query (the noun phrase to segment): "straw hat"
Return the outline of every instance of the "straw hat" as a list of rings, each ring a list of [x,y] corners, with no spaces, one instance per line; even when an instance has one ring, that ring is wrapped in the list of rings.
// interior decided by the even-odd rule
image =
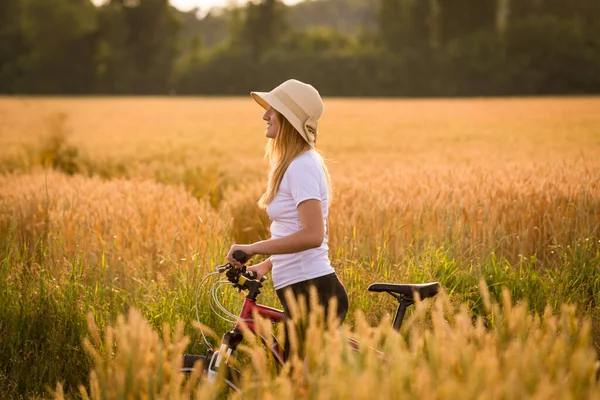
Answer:
[[[324,106],[318,91],[312,86],[294,79],[291,79],[284,82],[269,92],[250,92],[255,101],[267,110],[272,107],[284,116],[313,148],[316,142],[318,121],[323,112]]]

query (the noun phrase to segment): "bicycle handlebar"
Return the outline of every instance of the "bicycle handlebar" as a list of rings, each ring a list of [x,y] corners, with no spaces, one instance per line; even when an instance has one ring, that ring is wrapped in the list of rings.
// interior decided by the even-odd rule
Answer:
[[[244,265],[247,260],[247,256],[244,252],[240,250],[236,250],[233,254],[233,258]],[[234,267],[229,263],[226,264],[221,266],[216,267],[217,271],[221,273],[230,269]],[[241,269],[245,270],[245,266]],[[253,271],[247,271],[250,272],[255,272]]]
[[[244,264],[247,262],[248,258],[245,252],[244,252],[240,250],[236,250],[233,254],[233,258],[242,264]]]
[[[256,280],[261,283],[267,279],[264,275],[258,281],[258,274],[254,271],[248,271],[245,265],[242,266],[242,268],[238,269],[234,267],[229,263],[225,264],[216,268],[217,272],[221,273],[226,272],[227,279],[236,287],[241,290],[244,289],[248,289],[245,285],[245,280]],[[233,257],[238,261],[243,264],[248,260],[247,256],[242,250],[238,250],[233,253]],[[241,276],[245,278],[240,284],[240,278]]]

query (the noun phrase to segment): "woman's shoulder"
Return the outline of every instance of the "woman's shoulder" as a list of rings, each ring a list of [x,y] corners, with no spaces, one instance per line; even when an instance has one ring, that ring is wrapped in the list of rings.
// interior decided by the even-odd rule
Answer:
[[[317,165],[317,166],[321,164],[320,159],[318,155],[315,150],[311,149],[312,150],[308,150],[303,153],[299,155],[293,160],[292,161],[290,165],[294,164],[301,165]]]
[[[288,168],[289,172],[300,171],[309,171],[311,170],[318,171],[321,164],[317,154],[314,150],[308,150],[295,158],[290,164]]]

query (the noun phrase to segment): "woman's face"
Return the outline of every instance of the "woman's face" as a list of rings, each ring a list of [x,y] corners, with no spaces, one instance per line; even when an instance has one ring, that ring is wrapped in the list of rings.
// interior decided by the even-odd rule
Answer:
[[[276,111],[271,107],[264,114],[262,119],[266,121],[267,124],[265,134],[266,138],[274,139],[277,135],[279,131],[280,127],[280,122],[277,115]]]

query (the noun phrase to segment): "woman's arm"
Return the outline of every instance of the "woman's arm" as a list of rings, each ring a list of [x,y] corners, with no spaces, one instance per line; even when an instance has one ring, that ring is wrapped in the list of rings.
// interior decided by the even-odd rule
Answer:
[[[239,262],[234,259],[232,255],[234,251],[241,250],[245,252],[249,258],[257,254],[262,254],[266,255],[295,253],[313,248],[319,247],[322,243],[324,239],[325,230],[322,211],[321,201],[316,199],[309,199],[299,204],[297,209],[302,227],[299,231],[290,235],[279,238],[274,238],[258,242],[248,245],[233,245],[228,254],[227,258],[232,265],[237,266],[242,266]]]
[[[258,280],[271,271],[273,266],[271,261],[270,258],[266,260],[260,263],[253,266],[249,266],[248,265],[247,270],[256,272],[258,276],[257,277]]]
[[[314,199],[310,199],[303,202],[298,205],[298,212],[302,227],[299,231],[290,235],[279,238],[270,239],[254,243],[251,246],[253,254],[286,254],[299,252],[320,246],[324,239],[324,223],[321,205],[321,201]]]

